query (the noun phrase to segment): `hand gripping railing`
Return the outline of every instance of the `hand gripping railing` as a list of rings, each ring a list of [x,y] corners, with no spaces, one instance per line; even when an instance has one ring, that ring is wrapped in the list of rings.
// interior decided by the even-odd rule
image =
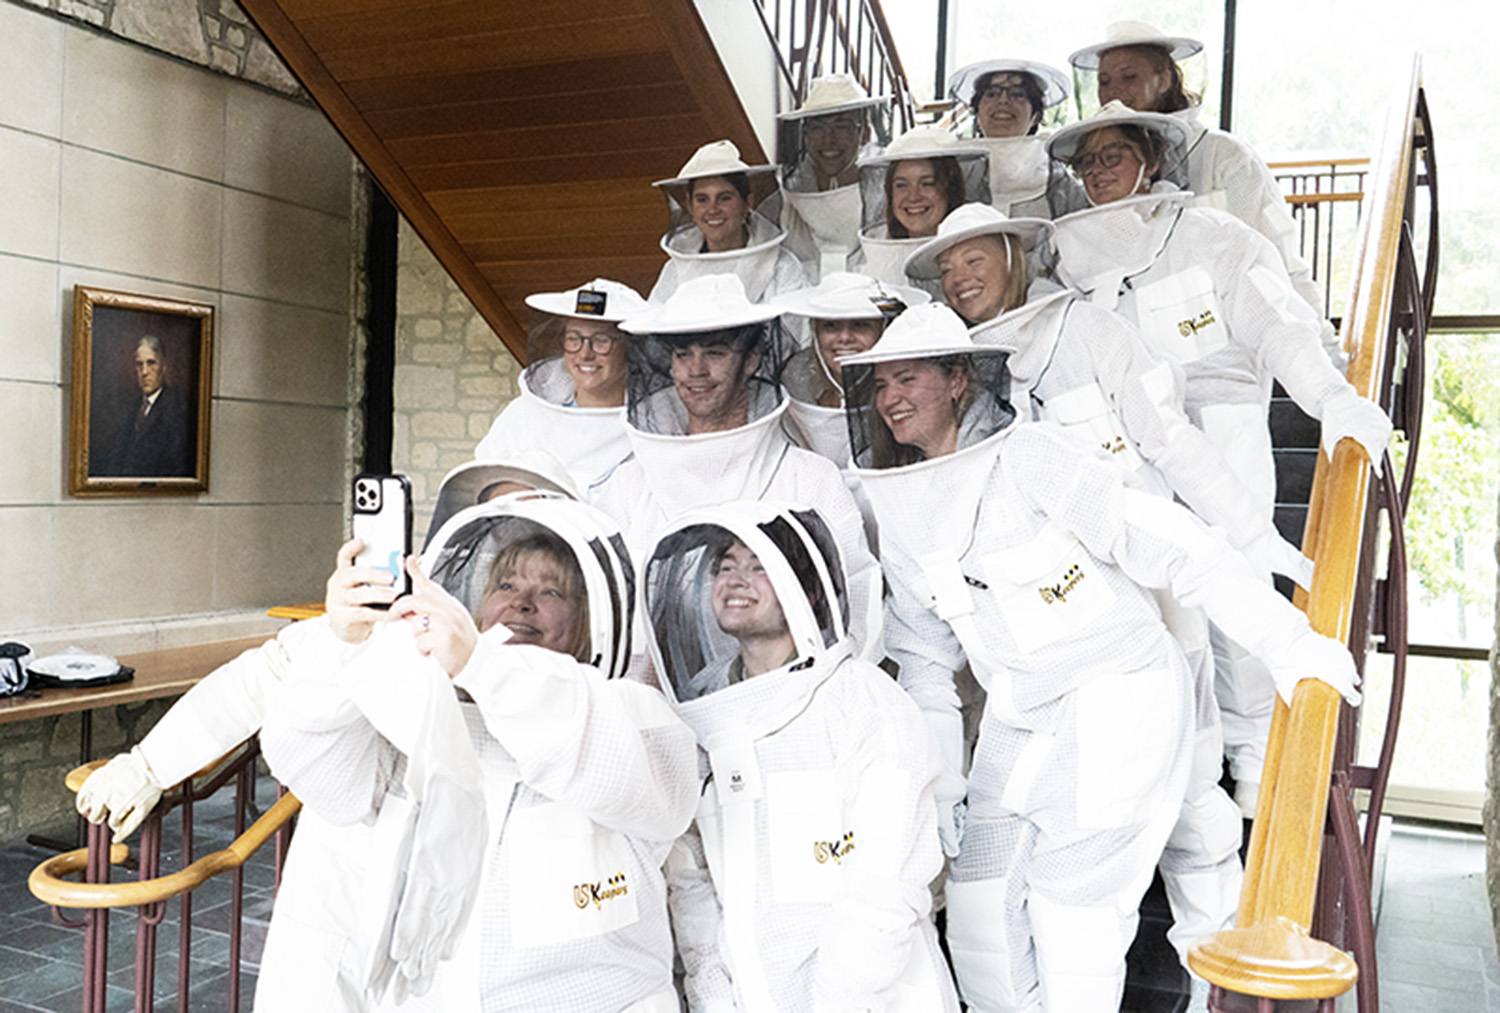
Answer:
[[[1379,509],[1368,485],[1370,470],[1363,450],[1349,439],[1339,442],[1330,462],[1319,457],[1303,548],[1317,563],[1310,593],[1297,596],[1315,630],[1348,642],[1362,668],[1374,599],[1386,610],[1376,621],[1398,658],[1380,766],[1365,769],[1350,765],[1354,723],[1335,689],[1314,679],[1299,683],[1290,708],[1277,700],[1235,928],[1197,940],[1189,954],[1190,967],[1213,984],[1209,1008],[1222,1009],[1225,991],[1258,997],[1263,1013],[1277,1000],[1320,999],[1320,1009],[1331,1013],[1334,999],[1357,984],[1360,1013],[1379,1010],[1370,896],[1370,861],[1399,718],[1405,666],[1405,560],[1401,524],[1415,465],[1421,404],[1421,344],[1432,305],[1437,257],[1436,164],[1418,57],[1397,101],[1391,107],[1375,165],[1370,213],[1363,221],[1344,343],[1350,353],[1349,380],[1360,393],[1381,403],[1407,436],[1407,460],[1399,486],[1386,454],[1381,499],[1389,517],[1391,553],[1384,595],[1372,595]],[[1312,935],[1326,824],[1331,824],[1337,863],[1336,890],[1323,892],[1323,907],[1345,903],[1346,924],[1319,923],[1324,935],[1351,940],[1352,955]],[[1430,205],[1426,274],[1419,284],[1410,226],[1417,186],[1427,186]],[[1356,786],[1371,790],[1364,847],[1360,847],[1353,798]],[[1426,173],[1415,170],[1419,153]]]
[[[137,907],[135,1011],[145,1013],[153,1009],[156,929],[165,916],[167,900],[181,896],[178,965],[178,1010],[189,1009],[192,892],[215,876],[232,872],[235,878],[230,917],[230,964],[228,1009],[239,1009],[239,967],[244,863],[274,835],[278,851],[278,871],[290,829],[289,821],[302,806],[293,794],[285,793],[246,830],[244,813],[258,751],[254,740],[170,791],[141,826],[138,851],[139,877],[137,881],[110,883],[110,865],[127,862],[130,850],[126,844],[111,844],[108,825],[89,825],[88,847],[54,856],[38,865],[28,877],[31,893],[52,907],[55,920],[84,930],[83,1013],[104,1013],[110,908]],[[194,798],[214,793],[232,778],[236,779],[235,840],[225,848],[192,860],[192,818]],[[177,806],[182,810],[183,869],[160,877],[161,816]],[[76,793],[90,773],[105,763],[101,760],[73,769],[64,781]],[[84,918],[73,922],[62,915],[63,909],[82,909]],[[67,878],[83,872],[83,882]]]
[[[775,51],[783,81],[799,106],[804,99],[814,76],[846,70],[855,76],[871,95],[888,95],[894,98],[897,131],[905,130],[914,124],[914,100],[879,0],[755,0],[756,8]]]

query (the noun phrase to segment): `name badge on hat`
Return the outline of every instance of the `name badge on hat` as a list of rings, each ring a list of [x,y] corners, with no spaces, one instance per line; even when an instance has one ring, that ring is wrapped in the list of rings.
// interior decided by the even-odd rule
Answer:
[[[602,317],[606,311],[607,299],[607,293],[603,292],[587,290],[580,290],[577,294],[575,313],[581,316],[593,316]]]

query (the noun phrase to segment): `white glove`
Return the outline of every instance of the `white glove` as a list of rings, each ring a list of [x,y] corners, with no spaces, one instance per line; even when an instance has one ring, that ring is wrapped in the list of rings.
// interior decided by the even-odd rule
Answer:
[[[464,931],[477,894],[484,859],[487,824],[483,802],[447,779],[437,775],[427,780],[416,821],[406,879],[392,933],[389,954],[398,967],[392,986],[397,1005],[409,996],[423,996],[434,982],[439,962],[453,956]]]
[[[88,777],[77,793],[75,801],[77,811],[95,825],[106,821],[113,831],[113,841],[119,843],[129,836],[155,807],[165,789],[157,780],[137,745],[131,752],[119,754]]]
[[[966,804],[963,798],[940,798],[936,799],[938,831],[943,852],[950,858],[958,857],[966,819]]]
[[[1333,639],[1309,630],[1288,645],[1265,659],[1281,698],[1290,706],[1295,688],[1301,680],[1311,678],[1319,679],[1339,691],[1351,706],[1359,706],[1362,697],[1356,688],[1360,681],[1351,655],[1344,645]]]
[[[1384,452],[1388,448],[1393,428],[1391,421],[1384,411],[1375,403],[1348,390],[1329,399],[1323,407],[1321,414],[1322,444],[1327,454],[1331,457],[1338,442],[1345,437],[1352,438],[1363,447],[1376,474],[1382,473]]]
[[[1259,535],[1240,548],[1241,552],[1258,573],[1277,573],[1289,578],[1305,589],[1310,589],[1314,571],[1314,561],[1306,556],[1295,546],[1283,538],[1273,526],[1267,526]]]

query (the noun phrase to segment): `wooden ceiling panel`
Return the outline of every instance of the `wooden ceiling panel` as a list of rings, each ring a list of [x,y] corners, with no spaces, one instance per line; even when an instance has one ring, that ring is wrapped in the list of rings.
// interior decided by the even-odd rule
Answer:
[[[365,121],[387,144],[410,138],[426,138],[507,129],[590,124],[605,119],[636,122],[644,132],[657,117],[691,114],[699,110],[681,84],[658,84],[635,88],[623,88],[600,93],[564,95],[552,100],[525,99],[472,103],[415,110],[370,112]],[[580,151],[585,147],[585,137],[580,133]]]
[[[553,183],[524,187],[475,190],[428,191],[426,196],[432,208],[445,219],[490,213],[572,210],[601,206],[605,207],[648,206],[660,212],[665,220],[666,211],[662,196],[650,186],[651,178],[643,177],[639,179],[599,179],[567,184]]]
[[[298,26],[307,42],[322,54],[443,40],[462,40],[471,37],[542,28],[576,37],[569,23],[580,14],[578,0],[533,0],[526,4],[477,3],[467,0],[460,3],[450,2],[416,8],[380,9],[355,13],[322,13],[298,19]],[[614,0],[607,9],[612,16],[642,16],[650,13],[641,0]],[[576,47],[586,52],[589,47],[585,44]]]
[[[335,79],[351,81],[387,77],[398,74],[423,73],[448,74],[569,61],[580,55],[575,36],[552,27],[486,33],[462,38],[387,45],[355,50],[341,50],[324,54],[324,64]],[[586,53],[593,58],[637,54],[666,47],[661,32],[650,15],[629,15],[618,17],[604,17],[574,25],[576,31],[586,33],[591,42]]]
[[[513,239],[545,239],[553,236],[571,238],[600,233],[630,233],[649,236],[665,229],[667,214],[658,197],[657,202],[647,206],[621,206],[599,205],[575,209],[552,209],[485,212],[461,217],[449,216],[445,219],[456,238],[467,247],[481,241],[503,237]]]
[[[682,78],[678,67],[660,50],[635,56],[613,57],[606,60],[586,59],[450,75],[408,75],[346,82],[343,87],[351,100],[366,113],[523,98],[554,100],[560,96],[669,84],[681,87]]]
[[[684,150],[680,145],[667,148],[584,153],[578,155],[512,159],[501,162],[482,162],[426,167],[415,166],[407,169],[408,177],[423,191],[528,186],[537,184],[566,183],[609,177],[631,176],[643,178],[647,181],[671,177],[693,151],[695,145]]]
[[[733,138],[749,161],[764,160],[754,132],[692,0],[240,0],[242,6],[507,347],[524,362],[526,347],[524,295],[609,276],[648,293],[666,259],[657,245],[667,222],[666,206],[650,181],[672,175],[696,146],[718,138]]]
[[[667,147],[693,150],[712,139],[700,113],[696,112],[654,118],[646,130],[639,120],[610,120],[579,124],[556,124],[520,129],[481,131],[436,137],[390,140],[386,146],[409,169],[547,157],[565,157],[577,152],[581,141],[593,150],[602,166],[608,167],[615,152]]]

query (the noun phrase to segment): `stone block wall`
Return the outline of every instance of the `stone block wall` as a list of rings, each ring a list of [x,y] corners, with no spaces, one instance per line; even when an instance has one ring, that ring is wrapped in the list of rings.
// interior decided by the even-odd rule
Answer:
[[[393,469],[411,477],[415,505],[414,542],[420,547],[442,478],[450,469],[473,459],[475,447],[505,403],[518,393],[519,365],[404,218],[399,232]]]
[[[16,0],[216,71],[250,81],[289,95],[302,94],[301,87],[233,0]]]

